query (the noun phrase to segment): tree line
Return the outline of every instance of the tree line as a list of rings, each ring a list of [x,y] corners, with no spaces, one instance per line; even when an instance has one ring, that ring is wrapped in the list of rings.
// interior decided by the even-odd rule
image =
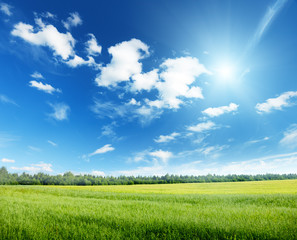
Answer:
[[[171,175],[167,174],[163,176],[120,176],[116,177],[110,176],[96,176],[87,174],[83,175],[75,175],[71,172],[67,172],[62,175],[51,175],[43,173],[39,173],[31,175],[25,172],[21,174],[13,173],[9,173],[5,167],[1,167],[0,170],[0,185],[122,185],[145,184],[162,184],[185,183],[198,183],[221,182],[229,182],[252,181],[297,179],[297,174],[271,174],[243,175],[229,174],[231,175],[220,175],[210,174],[201,176],[177,175]]]

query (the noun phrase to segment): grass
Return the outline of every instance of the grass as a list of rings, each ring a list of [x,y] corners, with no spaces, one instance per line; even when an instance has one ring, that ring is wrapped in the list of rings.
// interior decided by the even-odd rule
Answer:
[[[297,180],[227,183],[184,184],[160,185],[108,186],[84,187],[62,186],[0,186],[0,239],[297,239]]]

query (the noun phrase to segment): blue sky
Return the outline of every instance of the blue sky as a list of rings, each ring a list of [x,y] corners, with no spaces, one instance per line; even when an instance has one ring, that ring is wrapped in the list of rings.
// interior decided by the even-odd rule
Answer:
[[[292,0],[238,1],[177,1],[173,0],[151,1],[128,0],[76,1],[4,1],[0,0],[0,165],[7,167],[10,172],[18,172],[59,174],[68,171],[78,174],[111,175],[148,175],[179,174],[186,175],[219,174],[297,173],[297,84],[297,2]]]

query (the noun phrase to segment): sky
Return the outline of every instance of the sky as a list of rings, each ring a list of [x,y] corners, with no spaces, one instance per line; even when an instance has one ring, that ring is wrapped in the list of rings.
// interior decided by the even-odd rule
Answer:
[[[249,1],[213,0],[208,1],[196,0],[156,0],[44,1],[30,0],[24,1],[0,0],[0,166],[4,166],[11,172],[62,174],[68,171],[78,174],[90,174],[100,176],[146,176],[172,174],[179,175],[297,173],[297,110],[297,0],[253,0]]]

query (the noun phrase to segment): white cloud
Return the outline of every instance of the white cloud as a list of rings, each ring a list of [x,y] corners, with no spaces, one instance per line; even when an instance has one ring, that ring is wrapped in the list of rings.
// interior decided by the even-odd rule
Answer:
[[[155,88],[156,82],[157,82],[159,77],[158,74],[158,69],[155,69],[147,73],[139,73],[132,76],[133,83],[132,83],[131,87],[131,91],[138,91],[145,90],[150,91],[154,86]]]
[[[156,85],[157,90],[158,88],[160,98],[168,108],[179,108],[179,105],[184,102],[177,97],[196,98],[203,99],[201,88],[196,86],[189,87],[195,80],[199,76],[204,73],[211,73],[203,66],[205,65],[200,64],[197,58],[187,57],[180,57],[182,58],[171,59],[167,59],[160,65],[163,70],[160,75],[160,78],[164,81],[159,81]]]
[[[288,154],[282,154],[249,160],[245,161],[233,162],[225,164],[209,170],[213,173],[222,175],[231,174],[255,174],[276,173],[280,174],[285,173],[295,173],[297,170],[297,153],[290,153]]]
[[[251,49],[256,46],[261,39],[264,33],[268,30],[269,26],[272,22],[276,16],[277,14],[283,7],[287,1],[288,0],[276,0],[273,6],[268,8],[266,12],[258,26],[258,27],[251,40],[248,46],[247,51]]]
[[[295,173],[297,170],[297,151],[292,153],[282,154],[270,156],[266,156],[261,158],[257,158],[244,161],[232,162],[227,162],[209,164],[205,164],[205,162],[198,160],[190,162],[184,164],[169,166],[171,165],[162,165],[154,164],[153,166],[145,167],[139,167],[135,169],[128,170],[114,171],[112,175],[141,176],[151,176],[155,175],[159,176],[167,174],[186,175],[194,175],[196,176],[201,175],[214,174],[218,175],[239,174],[262,174],[269,173],[284,174]]]
[[[162,162],[166,164],[168,161],[173,155],[172,153],[168,151],[158,150],[159,151],[150,152],[149,155],[155,157],[159,158]]]
[[[4,158],[3,159],[2,157],[1,162],[6,163],[15,163],[15,160]]]
[[[229,145],[224,145],[218,146],[220,145],[217,145],[213,146],[207,146],[196,150],[206,156],[214,158],[218,158],[220,156],[220,152],[229,147]]]
[[[133,158],[129,158],[129,162],[132,162],[130,161],[138,163],[139,162],[143,162],[150,163],[150,162],[147,156],[150,154],[150,150],[145,150],[140,152],[134,153],[134,154]]]
[[[116,118],[117,117],[123,117],[128,113],[128,109],[129,105],[125,104],[126,105],[115,104],[111,102],[102,102],[98,99],[94,99],[94,104],[95,105],[91,106],[91,110],[98,116],[96,117],[103,118],[108,117],[112,119]]]
[[[50,140],[46,141],[53,146],[56,147],[58,145],[56,143]]]
[[[188,150],[184,151],[178,153],[177,157],[181,159],[186,159],[192,157],[198,158],[197,157],[203,158],[207,157],[207,160],[212,159],[218,158],[221,154],[222,151],[230,147],[229,145],[219,145],[207,146],[206,144],[202,144],[203,146],[203,147],[192,150]]]
[[[154,100],[145,99],[145,101],[148,106],[144,106],[137,111],[144,114],[150,112],[152,108],[178,108],[183,102],[182,98],[203,98],[201,87],[195,86],[190,86],[195,80],[199,76],[204,73],[210,74],[202,64],[200,64],[197,58],[188,57],[184,57],[173,59],[167,59],[160,66],[162,70],[159,76],[158,74],[159,70],[155,69],[147,73],[142,73],[142,65],[138,61],[142,56],[138,54],[133,61],[127,62],[123,70],[115,68],[108,68],[112,73],[117,75],[117,80],[105,81],[103,83],[99,76],[96,80],[99,86],[107,86],[111,85],[115,86],[117,82],[128,81],[132,78],[132,82],[130,85],[130,91],[137,92],[144,90],[149,91],[155,88],[158,92],[158,99]],[[132,52],[136,52],[140,49],[134,48]],[[125,71],[130,68],[134,71]],[[128,48],[126,44],[124,48]],[[122,74],[120,78],[118,74]]]
[[[211,121],[207,121],[207,122],[200,123],[196,125],[192,126],[189,126],[187,129],[187,130],[197,132],[202,132],[210,130],[216,129],[217,127],[215,123]]]
[[[212,152],[215,151],[215,147],[214,146],[210,146],[208,147],[207,147],[200,149],[201,153],[205,154],[203,155],[208,155]]]
[[[49,103],[49,105],[53,108],[54,112],[48,115],[54,119],[60,121],[68,119],[68,116],[70,111],[70,107],[67,105],[63,103],[59,103],[53,104]]]
[[[12,15],[11,8],[12,10],[12,6],[8,4],[4,3],[0,3],[0,11],[7,15],[7,16],[11,16]]]
[[[97,56],[100,54],[101,54],[102,48],[102,46],[98,45],[97,41],[94,35],[93,34],[89,34],[90,38],[86,43],[86,49],[88,53],[88,55]]]
[[[140,59],[142,59],[149,54],[148,47],[146,44],[137,39],[132,39],[129,41],[125,41],[109,48],[108,51],[112,56],[111,62],[104,67],[101,67],[101,73],[97,75],[95,80],[98,86],[107,87],[111,86],[115,86],[119,83],[125,81],[129,81],[133,75],[141,73],[142,69],[142,63],[139,62]]]
[[[246,142],[246,144],[253,144],[261,142],[266,141],[270,139],[269,137],[264,137],[264,138],[253,140],[249,140],[251,141]]]
[[[296,104],[296,102],[292,102],[291,99],[297,97],[297,91],[288,91],[275,98],[271,98],[266,100],[266,102],[262,103],[258,103],[255,108],[256,108],[258,113],[267,113],[272,112],[270,111],[274,109],[278,110],[282,110],[283,107],[288,107]]]
[[[11,143],[19,140],[19,137],[18,136],[14,136],[9,134],[0,132],[0,148],[6,147]]]
[[[102,154],[108,152],[113,151],[116,149],[110,145],[112,144],[107,144],[102,147],[93,152],[94,153],[89,154],[89,157],[99,154]]]
[[[120,136],[122,137],[118,137],[114,129],[114,128],[118,126],[116,122],[114,121],[109,124],[105,125],[100,129],[102,130],[101,135],[99,138],[103,137],[107,137],[111,139],[113,140],[111,141],[119,141],[124,139],[126,137]]]
[[[45,18],[49,18],[53,19],[57,18],[55,17],[57,16],[49,12],[43,12],[45,13],[41,13],[40,15]]]
[[[43,75],[40,73],[36,71],[34,73],[30,75],[32,78],[37,79],[44,79]]]
[[[105,176],[105,173],[103,171],[93,170],[90,174],[94,176]]]
[[[82,24],[82,20],[78,13],[76,12],[72,13],[70,13],[70,15],[67,19],[66,21],[62,21],[62,22],[64,26],[67,30],[70,30],[71,27],[75,27]]]
[[[149,47],[138,39],[122,42],[107,49],[112,56],[111,62],[105,66],[100,66],[101,73],[97,75],[95,80],[98,86],[105,87],[117,87],[118,83],[126,82],[125,89],[134,93],[138,93],[145,90],[146,91],[156,90],[157,98],[153,100],[149,99],[144,99],[143,105],[132,98],[126,107],[122,106],[115,106],[115,108],[109,108],[115,104],[109,103],[100,103],[93,107],[97,113],[108,112],[108,116],[123,116],[129,114],[129,118],[139,118],[141,123],[145,124],[149,122],[153,119],[159,117],[163,108],[178,108],[183,102],[185,98],[203,98],[201,87],[196,86],[192,86],[197,77],[204,73],[211,74],[202,64],[200,64],[197,58],[185,57],[165,60],[160,66],[161,69],[154,69],[146,73],[142,73],[142,63],[139,61],[149,55]]]
[[[165,165],[163,164],[167,165],[169,159],[173,157],[173,156],[172,152],[167,151],[159,150],[152,151],[152,149],[146,149],[146,150],[132,154],[135,155],[131,158],[129,158],[128,162],[136,162],[134,163],[144,162],[148,164],[153,164],[154,166]]]
[[[137,109],[136,108],[136,113],[140,114],[138,115],[146,116],[150,116],[152,113],[153,109],[149,107],[145,106],[143,106],[141,107]]]
[[[283,146],[292,148],[296,148],[297,146],[297,124],[293,124],[283,133],[284,137],[280,140],[280,144]]]
[[[129,170],[122,170],[113,172],[113,175],[117,175],[134,176],[163,176],[167,173],[168,173],[164,167],[165,166],[154,166],[150,167],[139,167],[135,169]]]
[[[116,126],[116,122],[112,122],[111,124],[106,125],[101,128],[102,130],[101,135],[104,136],[115,137],[116,135],[115,131],[114,130],[114,126]]]
[[[11,104],[17,106],[19,105],[17,104],[11,99],[4,95],[0,94],[0,102],[7,104]]]
[[[175,174],[190,175],[201,175],[214,174],[218,175],[239,174],[260,174],[273,173],[280,174],[287,173],[292,173],[296,172],[297,168],[296,169],[297,163],[297,155],[290,157],[285,157],[277,158],[277,156],[271,156],[275,158],[267,160],[258,159],[254,159],[246,161],[232,162],[221,164],[215,164],[212,166],[206,166],[201,164],[195,165],[197,166],[188,164],[190,166],[184,165],[173,168],[171,173]]]
[[[53,50],[55,56],[60,56],[63,60],[67,60],[69,57],[74,55],[74,49],[75,41],[71,34],[68,32],[65,34],[60,32],[52,25],[46,25],[39,19],[35,19],[39,26],[35,28],[31,25],[20,22],[14,26],[14,28],[11,33],[13,36],[17,36],[30,43],[34,45],[41,46],[46,46]]]
[[[250,71],[250,68],[246,68],[241,74],[239,78],[239,79],[243,79],[249,72],[250,74],[251,69]]]
[[[133,98],[126,104],[130,105],[134,105],[139,106],[142,104],[138,101],[137,101]]]
[[[164,107],[164,102],[161,100],[157,100],[151,101],[147,99],[145,99],[145,101],[150,107],[154,107],[160,109]]]
[[[159,117],[162,112],[162,111],[153,108],[149,106],[139,106],[138,101],[136,105],[124,103],[126,104],[116,104],[112,102],[102,102],[98,99],[94,99],[94,104],[95,105],[91,106],[91,110],[96,114],[98,118],[103,118],[108,117],[112,119],[119,118],[123,118],[127,121],[130,121],[134,119],[138,119],[141,124],[145,125],[152,121],[154,119]]]
[[[84,60],[84,59],[76,55],[75,54],[74,58],[71,59],[67,61],[64,62],[69,66],[73,68],[77,68],[76,67],[85,65],[90,67],[94,67],[95,69],[99,69],[100,66],[101,65],[96,63],[93,57],[89,56],[88,55],[88,60]]]
[[[229,106],[223,106],[215,108],[208,108],[201,112],[204,114],[210,117],[216,117],[221,115],[227,113],[235,111],[237,111],[237,110],[239,106],[240,105],[238,105],[234,103],[230,103]]]
[[[52,164],[49,164],[41,162],[37,164],[31,164],[30,166],[20,167],[11,167],[11,169],[21,171],[29,172],[33,173],[44,172],[50,172],[54,171],[52,169]]]
[[[36,152],[40,152],[41,150],[42,149],[32,146],[28,146],[29,149]]]
[[[143,126],[148,124],[152,121],[157,118],[159,118],[162,113],[162,110],[160,110],[153,108],[149,106],[143,106],[139,108],[136,108],[134,112],[132,113],[134,114],[133,117],[138,119]]]
[[[167,135],[161,135],[156,139],[154,139],[155,142],[160,143],[165,143],[170,141],[175,140],[176,137],[179,136],[180,136],[180,134],[175,132],[171,133],[173,134]]]
[[[60,89],[56,89],[51,86],[52,85],[46,84],[41,83],[43,82],[38,82],[33,80],[33,81],[28,82],[31,84],[28,86],[36,88],[41,91],[43,91],[50,94],[53,94],[53,92],[57,92],[61,93],[61,90]]]

